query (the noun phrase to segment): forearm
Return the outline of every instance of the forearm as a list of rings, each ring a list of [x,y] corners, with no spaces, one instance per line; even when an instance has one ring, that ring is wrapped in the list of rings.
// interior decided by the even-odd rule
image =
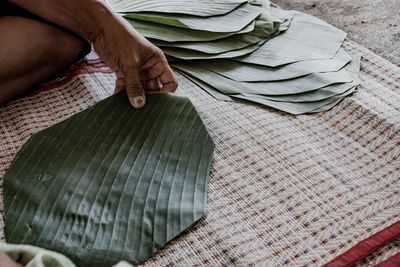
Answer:
[[[132,105],[137,108],[141,108],[145,103],[145,89],[159,90],[163,91],[172,92],[176,90],[177,84],[174,74],[161,50],[153,45],[132,27],[128,22],[111,10],[105,2],[101,0],[11,0],[11,1],[34,14],[62,27],[74,32],[91,41],[95,50],[99,56],[111,69],[117,73],[118,79],[116,85],[116,91],[125,89]],[[144,83],[149,88],[143,88]]]
[[[49,21],[72,31],[91,41],[98,35],[101,29],[104,24],[117,19],[115,15],[107,6],[104,1],[98,0],[11,0],[11,2],[23,8],[32,13]]]

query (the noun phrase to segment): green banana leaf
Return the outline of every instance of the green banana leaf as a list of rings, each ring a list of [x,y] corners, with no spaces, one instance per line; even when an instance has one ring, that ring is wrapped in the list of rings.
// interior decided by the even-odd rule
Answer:
[[[208,93],[215,98],[222,101],[236,101],[235,99],[243,100],[267,106],[286,112],[296,115],[308,113],[322,112],[330,109],[336,105],[345,97],[355,92],[356,90],[356,86],[360,84],[361,81],[359,77],[360,61],[360,56],[353,56],[351,63],[346,66],[347,70],[354,81],[346,83],[337,83],[329,85],[313,91],[302,93],[287,95],[265,95],[243,94],[234,94],[226,95],[215,88],[208,83],[198,79],[196,76],[189,75],[181,71],[182,74],[191,80]]]
[[[199,17],[192,15],[180,15],[176,14],[172,15],[168,15],[160,13],[125,13],[124,16],[126,18],[145,21],[182,28],[205,31],[216,32],[237,32],[241,30],[260,15],[260,9],[249,4],[244,4],[226,15],[209,17]]]
[[[210,54],[193,50],[177,48],[173,47],[162,47],[163,52],[167,55],[177,59],[186,60],[191,60],[214,59],[228,59],[246,55],[251,53],[259,49],[261,45],[268,40],[264,40],[256,44],[247,46],[241,49],[234,50],[226,52],[215,54]]]
[[[165,13],[186,14],[205,17],[212,16],[223,15],[230,12],[248,0],[108,0],[109,3],[115,11],[123,13],[130,12],[156,12]]]
[[[202,89],[210,95],[216,99],[223,101],[235,101],[233,98],[228,95],[224,94],[217,90],[213,87],[206,83],[198,79],[197,78],[187,74],[187,73],[178,70],[181,74],[191,81],[196,84]]]
[[[126,18],[127,21],[138,31],[144,36],[151,39],[155,40],[159,40],[167,42],[188,42],[211,41],[216,40],[239,34],[247,33],[253,31],[255,27],[255,21],[253,21],[240,31],[231,33],[220,33],[205,31],[199,31],[175,27],[148,22],[135,20]]]
[[[313,91],[303,93],[288,95],[278,96],[262,95],[262,99],[263,98],[271,101],[280,102],[303,103],[321,101],[344,93],[357,86],[358,84],[355,82],[350,82],[346,83],[332,84]],[[256,95],[252,94],[242,94],[243,96],[247,96],[252,97]]]
[[[226,95],[220,92],[208,84],[194,77],[182,72],[179,72],[195,83],[205,91],[215,98],[222,101],[236,101],[241,100],[247,102],[263,105],[295,115],[320,112],[325,111],[330,109],[340,102],[345,97],[355,92],[356,88],[353,83],[348,83],[344,84],[346,89],[341,92],[337,89],[337,94],[330,94],[331,92],[326,93],[329,90],[324,88],[308,93],[308,99],[305,99],[305,94],[300,94],[283,96],[280,100],[278,96],[258,95],[244,95],[240,94]],[[291,100],[303,97],[302,101],[292,102]],[[326,94],[322,97],[322,93],[318,92],[323,89]],[[332,85],[328,87],[340,87],[343,85]],[[283,101],[287,97],[289,101]],[[317,97],[311,95],[315,93]],[[280,101],[276,101],[277,98]],[[308,100],[310,101],[303,101]]]
[[[238,61],[266,66],[275,67],[295,62],[307,60],[324,59],[333,58],[343,43],[346,33],[322,21],[315,17],[300,12],[296,12],[290,24],[290,26],[286,31],[265,43],[256,52],[234,59]],[[278,9],[272,9],[273,14]],[[294,11],[288,11],[290,16]],[[278,11],[284,13],[287,11]]]
[[[314,110],[307,113],[315,113],[327,111],[331,109],[340,103],[345,97],[341,98],[339,98],[339,99],[328,104]],[[358,90],[359,89],[355,88],[353,93],[357,92]]]
[[[206,210],[207,182],[213,149],[213,144],[198,114],[188,99],[165,94],[148,95],[148,103],[142,110],[134,110],[123,92],[109,98],[82,112],[31,137],[18,154],[4,177],[5,229],[6,241],[11,243],[28,244],[50,249],[69,257],[77,266],[94,267],[111,266],[124,259],[136,265],[147,259],[171,240],[203,216]]]
[[[155,44],[159,44],[165,54],[173,58],[183,60],[227,59],[239,57],[250,54],[257,50],[266,42],[275,36],[280,33],[279,20],[273,16],[272,16],[266,11],[260,11],[261,15],[256,20],[256,28],[252,33],[248,33],[247,37],[254,33],[256,38],[261,39],[260,41],[254,44],[255,38],[250,39],[245,36],[246,40],[239,38],[239,35],[233,35],[228,40],[220,39],[214,42],[202,42],[187,44],[179,44],[175,47],[175,43],[169,44],[155,42]]]
[[[314,73],[304,76],[288,80],[264,82],[238,82],[225,77],[219,74],[197,66],[189,62],[171,62],[172,66],[188,74],[209,84],[222,93],[230,95],[235,94],[247,94],[270,95],[286,95],[302,93],[316,90],[332,84],[353,82],[353,79],[350,67],[348,66],[336,72]]]
[[[267,0],[248,0],[247,2],[252,5],[255,5],[265,9],[270,9],[271,7],[271,2]]]
[[[313,91],[303,93],[287,95],[262,95],[262,98],[265,99],[278,102],[290,102],[294,103],[311,102],[323,100],[342,94],[360,84],[357,82],[352,81],[354,82],[335,84],[329,85]],[[215,98],[222,101],[236,101],[231,95],[226,95],[220,92],[216,89],[208,84],[194,77],[181,72],[184,76],[191,80],[208,93]],[[247,96],[252,97],[257,96],[253,94],[240,94],[243,96]]]
[[[310,113],[322,112],[330,109],[336,105],[345,97],[355,92],[356,90],[356,86],[360,84],[361,81],[359,77],[360,60],[360,56],[353,56],[351,63],[346,67],[353,80],[352,82],[335,84],[328,85],[317,90],[302,93],[287,95],[265,95],[243,94],[233,94],[227,95],[216,89],[208,83],[198,79],[194,76],[188,74],[181,71],[182,74],[191,80],[208,93],[215,98],[222,101],[230,101],[243,100],[274,108],[282,111],[296,115]]]
[[[240,49],[259,43],[264,40],[270,38],[270,36],[275,34],[279,29],[279,21],[274,19],[271,15],[266,12],[256,20],[255,25],[255,29],[248,33],[239,34],[235,35],[225,38],[208,42],[175,42],[175,43],[159,41],[155,40],[151,40],[154,44],[162,48],[165,47],[173,47],[186,49],[193,50],[205,53],[212,54],[218,54]]]
[[[280,18],[280,27],[279,31],[282,32],[286,31],[289,28],[294,15],[294,13],[287,13],[286,16],[281,16],[277,18]],[[276,15],[278,14],[273,14]]]
[[[317,72],[331,72],[338,71],[351,61],[352,57],[343,49],[340,49],[333,59],[312,60],[301,61],[277,67],[270,67],[246,63],[243,63],[230,60],[198,61],[192,63],[198,66],[220,74],[235,81],[248,82],[275,81],[291,79]]]
[[[308,102],[312,102],[324,100],[335,96],[343,94],[348,91],[354,88],[362,82],[359,77],[360,63],[360,55],[354,55],[351,62],[346,67],[353,80],[352,82],[346,83],[332,84],[314,91],[290,95],[276,96],[262,96],[266,99],[274,101],[283,102],[291,102],[295,103]]]
[[[298,115],[303,114],[319,111],[324,111],[328,107],[332,108],[332,104],[336,104],[345,97],[350,95],[354,93],[356,89],[355,86],[349,90],[339,95],[333,96],[327,99],[311,102],[293,103],[295,102],[279,102],[270,100],[258,95],[251,96],[247,95],[246,96],[242,95],[232,95],[232,97],[252,102],[266,106],[289,113],[294,115]]]

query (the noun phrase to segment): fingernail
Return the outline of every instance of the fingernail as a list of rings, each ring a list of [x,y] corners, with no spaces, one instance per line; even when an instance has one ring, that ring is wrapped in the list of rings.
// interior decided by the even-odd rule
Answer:
[[[163,88],[163,85],[159,79],[157,81],[159,91],[160,90]]]
[[[145,105],[145,101],[143,97],[141,96],[136,96],[138,97],[134,97],[133,100],[133,106],[136,108],[141,108]]]

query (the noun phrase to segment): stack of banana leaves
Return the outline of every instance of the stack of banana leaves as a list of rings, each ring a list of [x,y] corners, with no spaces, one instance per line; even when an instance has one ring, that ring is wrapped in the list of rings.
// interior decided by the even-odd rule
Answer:
[[[287,11],[272,7],[268,0],[110,0],[111,7],[118,12],[137,30],[164,51],[173,67],[214,97],[224,101],[247,101],[270,107],[293,114],[300,114],[324,111],[333,107],[345,97],[353,93],[359,83],[359,56],[351,55],[342,48],[346,33],[310,15],[296,11]]]

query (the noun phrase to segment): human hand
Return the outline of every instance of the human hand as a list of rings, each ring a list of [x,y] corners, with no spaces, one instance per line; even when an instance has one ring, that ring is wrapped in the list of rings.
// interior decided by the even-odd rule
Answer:
[[[153,45],[136,31],[127,21],[111,10],[106,1],[102,0],[92,0],[88,1],[74,0],[42,0],[38,1],[24,0],[10,0],[14,3],[20,6],[34,14],[80,35],[91,41],[96,51],[102,60],[117,74],[116,89],[117,92],[125,89],[131,104],[137,108],[143,107],[145,103],[145,90],[153,90],[171,92],[175,91],[177,87],[177,81],[164,55],[161,50]]]
[[[111,20],[106,20],[103,24],[99,26],[92,40],[94,48],[97,53],[104,62],[115,72],[117,76],[115,91],[116,93],[125,89],[130,102],[134,108],[140,108],[144,106],[146,101],[145,95],[145,91],[155,91],[174,92],[178,85],[174,74],[161,50],[152,44],[141,35],[130,25],[117,15],[113,14]]]

